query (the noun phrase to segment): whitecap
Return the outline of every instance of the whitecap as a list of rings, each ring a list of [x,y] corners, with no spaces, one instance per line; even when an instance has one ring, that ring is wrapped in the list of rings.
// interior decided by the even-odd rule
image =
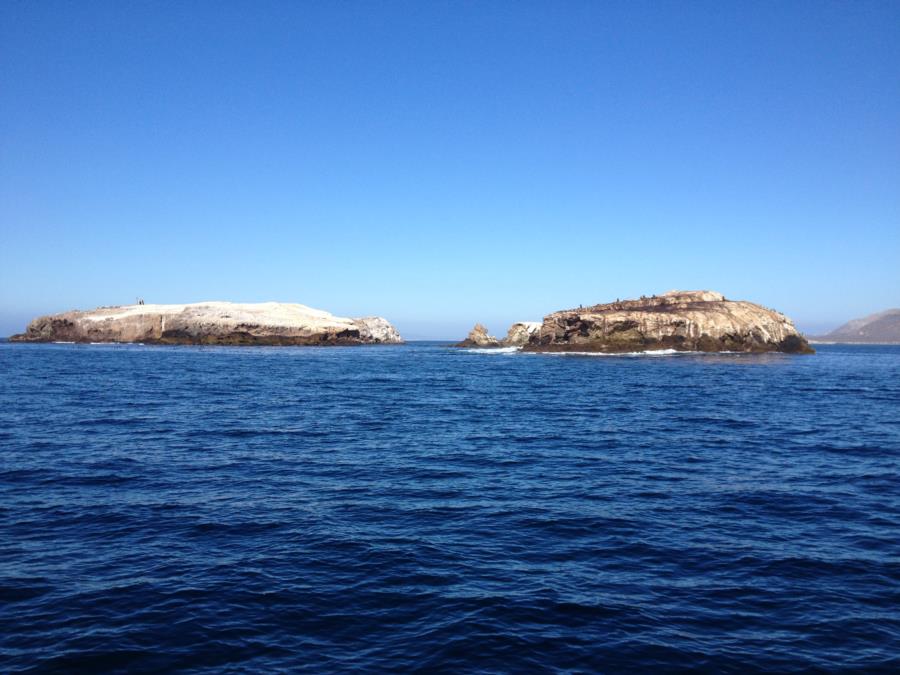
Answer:
[[[666,356],[680,354],[700,354],[703,352],[686,351],[671,349],[661,349],[657,350],[653,350],[630,352],[608,352],[586,351],[568,351],[546,352],[528,352],[541,355],[566,356],[618,357]]]
[[[513,347],[491,348],[473,348],[463,350],[469,353],[490,354],[511,354],[520,351],[521,347],[517,346],[511,346]]]

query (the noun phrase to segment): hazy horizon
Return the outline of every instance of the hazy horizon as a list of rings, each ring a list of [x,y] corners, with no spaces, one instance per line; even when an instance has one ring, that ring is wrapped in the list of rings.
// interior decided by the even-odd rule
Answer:
[[[900,305],[900,4],[886,2],[753,4],[565,3],[184,3],[7,3],[0,6],[0,336],[18,332],[37,314],[135,302],[181,303],[208,300],[297,302],[345,316],[384,315],[409,339],[460,339],[476,321],[501,335],[512,321],[537,319],[558,309],[680,289],[710,289],[781,310],[808,334],[823,333],[851,319]]]

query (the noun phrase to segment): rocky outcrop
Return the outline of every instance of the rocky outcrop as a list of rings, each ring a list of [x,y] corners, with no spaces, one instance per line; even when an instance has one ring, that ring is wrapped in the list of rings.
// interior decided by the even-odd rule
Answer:
[[[850,321],[831,332],[823,336],[812,338],[813,342],[861,343],[876,344],[893,344],[900,343],[900,309],[891,309],[862,318]]]
[[[481,324],[476,324],[464,340],[454,346],[458,347],[481,348],[495,348],[521,346],[527,344],[531,338],[540,328],[542,324],[538,322],[516,322],[510,326],[505,338],[500,340],[489,334],[486,328]]]
[[[541,327],[522,349],[529,351],[580,351],[619,353],[669,349],[684,351],[719,352],[723,351],[813,353],[806,340],[783,314],[750,302],[726,300],[721,294],[709,291],[672,291],[661,295],[555,312],[545,317]]]
[[[527,344],[530,340],[532,336],[540,330],[542,324],[539,322],[516,322],[511,325],[506,336],[502,342],[503,346],[521,346]]]
[[[361,340],[366,343],[389,344],[395,344],[402,343],[403,339],[397,330],[385,319],[381,317],[366,317],[351,320],[359,328]]]
[[[486,327],[479,323],[475,325],[464,340],[454,345],[457,347],[481,348],[502,347],[501,343],[496,337],[489,335]]]
[[[10,341],[31,342],[70,341],[77,342],[138,342],[149,344],[297,345],[342,345],[400,343],[403,339],[390,323],[379,317],[353,319],[335,316],[327,312],[302,305],[276,302],[245,304],[225,302],[207,302],[181,305],[144,304],[101,308],[90,311],[72,311],[37,318],[30,323],[25,333],[11,337]]]

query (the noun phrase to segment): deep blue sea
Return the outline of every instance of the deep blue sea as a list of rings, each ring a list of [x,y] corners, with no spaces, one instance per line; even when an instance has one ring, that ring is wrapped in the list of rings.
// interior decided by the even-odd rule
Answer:
[[[584,356],[468,352],[436,344],[346,348],[269,348],[29,345],[0,343],[0,671],[128,672],[610,672],[690,669],[739,673],[754,671],[887,671],[900,669],[900,347],[820,345],[817,356],[751,355]]]

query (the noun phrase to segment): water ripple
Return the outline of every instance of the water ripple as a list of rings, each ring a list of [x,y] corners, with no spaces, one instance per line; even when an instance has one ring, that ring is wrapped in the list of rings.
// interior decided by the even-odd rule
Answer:
[[[599,358],[453,350],[436,344],[354,349],[190,348],[0,344],[0,665],[3,672],[222,671],[603,672],[695,669],[717,671],[900,671],[900,348],[823,346],[815,357],[680,354]]]

